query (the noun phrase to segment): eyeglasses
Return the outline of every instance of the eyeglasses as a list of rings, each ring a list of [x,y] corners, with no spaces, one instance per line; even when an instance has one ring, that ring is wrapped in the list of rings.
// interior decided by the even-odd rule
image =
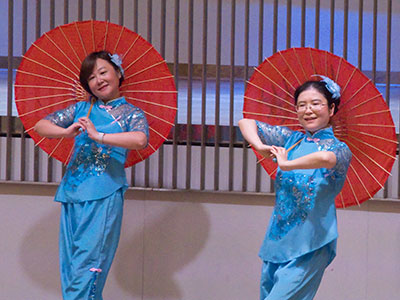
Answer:
[[[320,111],[323,107],[324,106],[328,105],[324,103],[311,103],[309,104],[305,103],[301,103],[296,106],[296,110],[299,112],[304,112],[309,108],[313,111]]]

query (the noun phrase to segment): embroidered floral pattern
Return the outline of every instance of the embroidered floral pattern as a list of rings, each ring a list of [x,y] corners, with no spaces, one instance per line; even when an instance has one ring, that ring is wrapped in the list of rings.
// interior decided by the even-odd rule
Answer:
[[[136,107],[123,102],[119,102],[115,104],[111,102],[110,105],[102,106],[114,119],[114,122],[118,122],[123,131],[140,131],[146,134],[148,138],[148,128],[147,121],[145,117],[144,112],[140,109]]]
[[[315,188],[315,182],[313,176],[301,174],[296,174],[292,172],[284,172],[280,171],[277,175],[275,185],[277,192],[276,202],[272,220],[271,228],[269,236],[272,240],[279,240],[284,236],[294,227],[304,222],[306,219],[310,211],[314,208],[315,198],[314,190]]]
[[[339,142],[334,139],[322,139],[316,142],[318,146],[318,151],[330,151],[335,153],[337,162],[336,166],[333,168],[328,170],[328,173],[324,176],[329,176],[334,174],[337,177],[341,177],[346,175],[351,159],[352,154],[348,147],[343,142]]]
[[[50,120],[52,123],[62,127],[65,128],[69,127],[74,121],[76,106],[75,104],[69,106],[65,109],[56,111],[48,115],[43,119],[48,120]]]
[[[256,122],[258,129],[258,134],[260,137],[263,143],[269,145],[274,145],[278,146],[283,147],[288,138],[293,134],[293,131],[286,127],[282,126],[273,126],[262,122],[256,121]]]
[[[76,138],[75,151],[70,164],[67,169],[67,175],[63,178],[69,178],[65,185],[73,188],[77,187],[81,183],[90,176],[99,176],[104,173],[110,162],[112,150],[110,146],[98,144],[88,137],[87,133],[83,133]]]

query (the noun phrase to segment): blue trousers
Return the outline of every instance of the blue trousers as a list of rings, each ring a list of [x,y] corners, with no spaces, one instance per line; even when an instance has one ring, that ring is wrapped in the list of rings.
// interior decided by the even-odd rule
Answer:
[[[118,245],[120,234],[123,210],[123,190],[120,189],[108,197],[100,200],[88,201],[80,203],[62,203],[61,210],[60,231],[59,250],[62,294],[64,300],[87,300],[91,299],[102,300],[102,291]]]
[[[260,286],[260,300],[312,300],[316,293],[320,284],[325,269],[333,259],[335,254],[332,250],[332,242],[312,252],[306,254],[293,260],[283,263],[273,263],[264,261],[262,268],[262,272]]]

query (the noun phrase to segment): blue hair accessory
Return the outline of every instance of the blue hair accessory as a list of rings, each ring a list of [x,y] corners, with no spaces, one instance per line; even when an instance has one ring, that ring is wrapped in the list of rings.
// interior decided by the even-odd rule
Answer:
[[[333,100],[334,99],[336,99],[340,98],[341,94],[340,93],[341,89],[339,85],[331,79],[328,77],[321,75],[316,75],[318,74],[312,76],[318,76],[322,78],[322,80],[320,81],[324,82],[327,89],[332,95]]]
[[[109,56],[111,60],[119,69],[122,76],[124,76],[124,71],[122,67],[122,60],[118,54],[112,54],[114,55],[109,54]]]

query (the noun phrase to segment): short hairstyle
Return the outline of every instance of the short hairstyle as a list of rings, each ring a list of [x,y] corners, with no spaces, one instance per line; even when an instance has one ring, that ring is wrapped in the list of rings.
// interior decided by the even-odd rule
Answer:
[[[294,94],[295,103],[297,106],[297,101],[300,94],[305,91],[309,89],[313,88],[319,92],[327,99],[329,107],[333,104],[335,104],[334,113],[335,114],[337,113],[339,104],[340,104],[340,97],[338,98],[333,98],[333,96],[331,92],[326,88],[326,86],[325,82],[321,81],[307,81],[297,88]]]
[[[89,88],[88,79],[92,73],[96,63],[96,60],[100,58],[110,63],[116,71],[117,71],[121,74],[121,78],[119,80],[119,85],[120,87],[124,79],[124,77],[119,68],[111,59],[110,55],[111,55],[108,51],[102,50],[103,51],[94,52],[90,53],[82,62],[80,72],[79,79],[82,86],[88,93],[95,97],[95,96]]]

